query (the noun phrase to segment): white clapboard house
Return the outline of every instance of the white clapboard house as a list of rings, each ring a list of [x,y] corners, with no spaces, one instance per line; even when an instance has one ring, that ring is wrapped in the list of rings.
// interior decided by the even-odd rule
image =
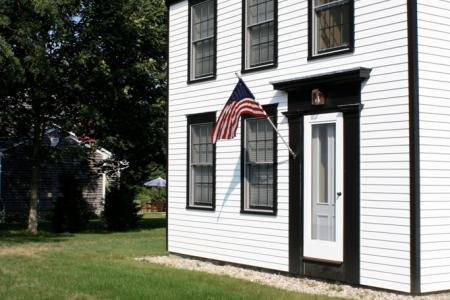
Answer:
[[[174,253],[289,273],[417,294],[450,289],[450,1],[430,0],[168,0],[169,20],[168,187],[168,251]],[[238,81],[236,71],[241,76],[258,101],[271,116],[279,131],[279,136],[264,118],[242,117],[235,138],[211,144],[210,135],[215,122]],[[295,153],[290,154],[283,137]]]

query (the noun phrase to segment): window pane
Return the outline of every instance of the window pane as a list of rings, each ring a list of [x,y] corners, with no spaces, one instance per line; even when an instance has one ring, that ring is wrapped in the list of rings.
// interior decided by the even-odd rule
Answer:
[[[212,203],[213,185],[213,146],[210,142],[210,136],[212,129],[212,123],[207,123],[203,124],[199,124],[191,125],[191,147],[190,174],[191,198],[190,203],[193,205],[209,205]]]
[[[266,20],[266,13],[265,8],[266,10],[265,2],[261,1],[259,1],[257,7],[257,21],[258,23],[263,22]]]
[[[202,201],[201,196],[201,187],[202,187],[201,183],[196,183],[194,186],[194,197],[193,202],[194,204],[203,202]]]
[[[273,162],[273,143],[272,139],[268,139],[265,144],[266,146],[265,155],[266,153],[265,160],[267,162]]]
[[[253,66],[258,65],[260,61],[259,50],[259,45],[254,45],[256,46],[251,46],[251,54],[250,52],[251,58],[250,56],[251,66]]]
[[[273,41],[274,41],[274,0],[247,0],[247,35],[248,35],[246,48],[247,54],[247,64],[252,67],[273,62],[274,45]]]
[[[349,45],[349,5],[346,1],[345,4],[343,4],[328,6],[323,9],[316,9],[317,39],[317,43],[318,51],[321,51],[338,47]]]
[[[191,65],[193,69],[192,75],[195,78],[213,75],[214,53],[214,37],[215,31],[214,14],[215,14],[213,1],[205,1],[205,2],[192,6],[192,42],[191,40],[192,60]]]
[[[247,157],[248,163],[254,163],[257,161],[256,156],[256,141],[251,141],[253,142],[248,141],[250,142],[247,142],[247,149],[246,147],[247,153]]]
[[[267,1],[266,4],[266,16],[267,20],[272,20],[274,17],[274,4],[273,0],[271,1]]]
[[[248,25],[252,25],[257,23],[257,0],[248,0],[248,6],[247,11],[248,11],[247,16],[248,20],[247,18]]]
[[[245,120],[246,140],[246,169],[245,173],[246,179],[246,197],[245,199],[247,208],[262,209],[269,209],[273,207],[274,188],[273,167],[273,142],[273,129],[269,123],[265,118],[253,118]]]

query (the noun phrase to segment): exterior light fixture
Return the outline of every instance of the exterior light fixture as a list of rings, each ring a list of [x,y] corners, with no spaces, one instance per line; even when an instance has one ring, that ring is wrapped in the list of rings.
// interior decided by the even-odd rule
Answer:
[[[311,103],[313,106],[317,106],[324,105],[326,100],[324,93],[318,89],[313,89],[311,93]]]

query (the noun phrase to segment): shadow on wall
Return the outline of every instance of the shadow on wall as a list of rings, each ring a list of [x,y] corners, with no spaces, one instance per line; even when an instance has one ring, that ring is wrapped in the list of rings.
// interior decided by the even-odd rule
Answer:
[[[236,189],[241,184],[240,180],[241,176],[241,159],[239,159],[236,164],[232,175],[232,180],[226,191],[221,205],[219,209],[216,204],[216,211],[218,211],[217,222],[219,222],[224,206],[226,205],[230,197]],[[216,180],[220,178],[216,176]],[[216,198],[216,202],[217,204],[217,200]]]

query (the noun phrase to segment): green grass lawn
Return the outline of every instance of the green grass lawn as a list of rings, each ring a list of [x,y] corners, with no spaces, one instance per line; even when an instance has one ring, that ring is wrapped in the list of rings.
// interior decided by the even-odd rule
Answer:
[[[197,272],[180,270],[153,264],[133,261],[134,257],[165,254],[165,222],[161,215],[151,214],[141,221],[139,229],[134,231],[109,233],[102,230],[100,222],[96,221],[90,223],[87,232],[75,234],[53,234],[46,223],[41,224],[41,233],[37,236],[27,236],[20,225],[0,225],[0,299],[181,299],[185,300],[216,299],[330,299],[325,297],[300,294],[281,290],[258,284],[221,276]]]

